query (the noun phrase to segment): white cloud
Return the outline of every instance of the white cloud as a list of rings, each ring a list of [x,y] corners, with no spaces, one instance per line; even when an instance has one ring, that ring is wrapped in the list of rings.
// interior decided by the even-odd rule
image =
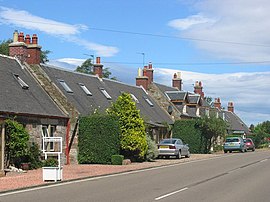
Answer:
[[[181,29],[180,36],[185,37],[208,40],[252,44],[258,45],[259,46],[254,46],[226,43],[213,43],[198,41],[194,41],[197,47],[203,50],[205,50],[217,57],[223,59],[232,59],[240,61],[269,61],[270,47],[270,41],[269,37],[270,33],[270,26],[269,28],[270,20],[270,1],[266,0],[260,0],[256,1],[252,0],[228,0],[224,1],[208,0],[200,0],[197,4],[193,5],[193,9],[197,10],[196,14],[183,18],[174,20],[175,24],[173,27],[177,29],[185,27],[187,29]],[[200,18],[192,24],[192,19],[197,15],[201,16],[203,23],[200,23]],[[209,16],[207,18],[202,16]],[[184,26],[186,21],[186,27]]]
[[[116,47],[108,46],[92,42],[79,38],[77,35],[81,33],[81,31],[87,30],[87,25],[77,24],[73,25],[52,20],[32,15],[28,12],[23,10],[17,10],[10,8],[0,7],[0,23],[24,28],[33,30],[37,30],[56,37],[60,37],[66,40],[77,44],[78,45],[82,46],[86,49],[91,51],[95,51],[97,55],[105,57],[109,57],[117,54],[119,50]]]
[[[206,23],[210,23],[211,24],[215,22],[215,20],[207,18],[201,14],[196,14],[198,15],[193,15],[188,17],[184,19],[178,19],[172,20],[167,24],[170,26],[176,29],[181,30],[185,30],[191,28],[193,26],[202,24]]]
[[[183,82],[183,90],[193,92],[193,84],[197,81],[202,81],[203,84],[205,95],[214,98],[221,97],[222,105],[226,108],[229,101],[234,101],[235,111],[243,121],[249,125],[252,123],[254,124],[268,120],[270,120],[270,103],[267,101],[270,100],[270,94],[268,93],[270,88],[270,72],[236,73],[228,74],[208,74],[184,71],[181,71]],[[171,82],[172,76],[177,70],[157,68],[156,67],[155,72],[154,79],[165,85],[171,86]]]

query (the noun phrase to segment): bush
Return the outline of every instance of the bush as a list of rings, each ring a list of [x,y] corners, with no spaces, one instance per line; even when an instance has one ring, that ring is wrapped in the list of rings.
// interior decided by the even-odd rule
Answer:
[[[124,156],[122,155],[112,155],[111,160],[112,165],[122,165],[123,159],[124,161]]]
[[[116,155],[120,153],[120,140],[119,138],[120,130],[117,118],[111,115],[104,115],[98,113],[88,116],[80,118],[80,123],[78,139],[78,146],[79,150],[78,157],[78,162],[82,164],[94,163],[101,164],[111,164],[111,156]]]
[[[175,121],[173,129],[173,137],[182,139],[185,142],[183,143],[189,144],[190,152],[193,153],[204,153],[204,149],[203,146],[205,142],[205,138],[201,135],[201,131],[196,127],[196,120],[178,120],[176,121]]]
[[[58,167],[58,160],[55,158],[49,158],[46,160],[44,160],[43,165],[43,167]]]
[[[154,140],[153,141],[149,135],[147,135],[146,138],[148,146],[148,149],[146,155],[146,160],[148,161],[152,161],[157,158],[159,153],[158,148]]]
[[[39,148],[37,143],[32,143],[32,145],[30,146],[28,154],[24,157],[23,157],[21,161],[24,163],[30,163],[30,165],[29,169],[36,169],[42,167],[42,162],[40,158],[41,152]]]

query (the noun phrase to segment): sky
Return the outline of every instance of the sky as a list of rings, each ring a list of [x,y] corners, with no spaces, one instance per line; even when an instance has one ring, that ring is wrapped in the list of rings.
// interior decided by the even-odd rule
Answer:
[[[247,125],[260,123],[270,119],[270,0],[264,0],[165,0],[138,0],[134,1],[118,0],[82,0],[78,1],[44,0],[35,1],[31,0],[18,1],[10,0],[0,0],[0,41],[11,38],[15,29],[28,35],[37,34],[42,50],[49,50],[49,64],[73,70],[84,61],[89,58],[101,57],[101,63],[112,72],[112,75],[122,82],[135,85],[135,79],[139,68],[152,62],[154,70],[154,81],[171,87],[172,77],[175,72],[181,72],[183,83],[183,90],[192,92],[195,81],[202,81],[204,94],[212,99],[220,97],[223,107],[227,108],[228,102],[234,102],[235,112]]]

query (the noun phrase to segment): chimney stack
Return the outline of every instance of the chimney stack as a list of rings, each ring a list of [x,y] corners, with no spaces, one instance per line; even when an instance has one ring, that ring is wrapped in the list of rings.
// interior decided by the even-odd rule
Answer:
[[[229,111],[233,113],[234,113],[234,106],[233,102],[228,102],[228,111]]]
[[[146,90],[147,90],[149,86],[153,81],[153,70],[154,72],[152,65],[152,64],[153,63],[149,62],[148,66],[144,66],[143,71],[142,69],[143,74],[142,75],[138,74],[138,76],[136,78],[136,86],[140,86],[142,85],[145,89]],[[140,71],[141,73],[141,70]]]
[[[203,89],[202,83],[203,82],[199,81],[200,82],[196,81],[194,87],[194,93],[196,94],[200,94],[203,99],[204,97],[204,93],[202,89]]]
[[[102,78],[103,76],[103,66],[100,62],[100,57],[96,57],[96,62],[97,63],[93,64],[93,71],[96,76],[97,74],[99,78]]]
[[[16,29],[13,34],[13,41],[10,45],[9,43],[9,55],[13,57],[17,57],[22,63],[25,62],[26,62],[29,64],[40,64],[41,58],[40,59],[41,53],[41,46],[38,45],[37,42],[38,41],[37,36],[35,33],[32,38],[32,44],[31,42],[31,38],[29,34],[26,35],[26,37],[24,37],[24,33],[22,32],[21,31],[18,35],[18,31]]]
[[[136,86],[144,86],[142,87],[146,90],[148,89],[149,79],[146,75],[146,71],[145,67],[143,70],[140,68],[138,68],[138,74],[136,78]]]
[[[214,107],[220,109],[221,109],[221,103],[220,98],[215,98]]]
[[[172,85],[175,89],[176,88],[180,91],[182,91],[182,84],[181,73],[179,72],[176,73],[175,72],[172,80]]]

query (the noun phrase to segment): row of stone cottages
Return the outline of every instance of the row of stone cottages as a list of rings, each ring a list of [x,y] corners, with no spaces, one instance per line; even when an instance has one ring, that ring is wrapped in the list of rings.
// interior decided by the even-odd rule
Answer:
[[[153,71],[152,64],[146,65],[136,78],[136,86],[129,85],[124,83],[108,79],[102,78],[102,70],[103,66],[100,62],[100,58],[98,56],[94,65],[95,76],[78,73],[40,63],[41,46],[39,46],[37,35],[29,36],[15,31],[13,35],[13,41],[9,46],[9,50],[10,56],[0,55],[0,95],[1,99],[0,106],[0,171],[4,170],[4,160],[5,130],[4,123],[5,119],[12,118],[23,124],[29,133],[31,138],[31,142],[35,142],[39,144],[42,151],[42,137],[63,137],[63,141],[64,155],[63,156],[65,163],[76,162],[77,150],[77,142],[78,120],[79,116],[87,115],[96,109],[103,111],[111,105],[123,91],[130,93],[137,107],[140,111],[142,116],[149,126],[148,131],[157,142],[161,139],[169,135],[167,129],[168,124],[173,124],[174,120],[184,118],[191,118],[198,117],[212,109],[205,101],[203,95],[201,82],[195,82],[195,93],[190,93],[181,90],[182,82],[180,77],[175,74],[173,80],[173,86],[170,87],[159,84],[153,82]],[[233,112],[233,110],[223,110],[217,105],[217,113],[224,118],[230,123],[230,130],[234,131],[248,131],[246,126],[242,122]],[[55,149],[51,143],[51,150]],[[232,117],[236,117],[232,123]],[[243,126],[242,128],[237,125]]]

